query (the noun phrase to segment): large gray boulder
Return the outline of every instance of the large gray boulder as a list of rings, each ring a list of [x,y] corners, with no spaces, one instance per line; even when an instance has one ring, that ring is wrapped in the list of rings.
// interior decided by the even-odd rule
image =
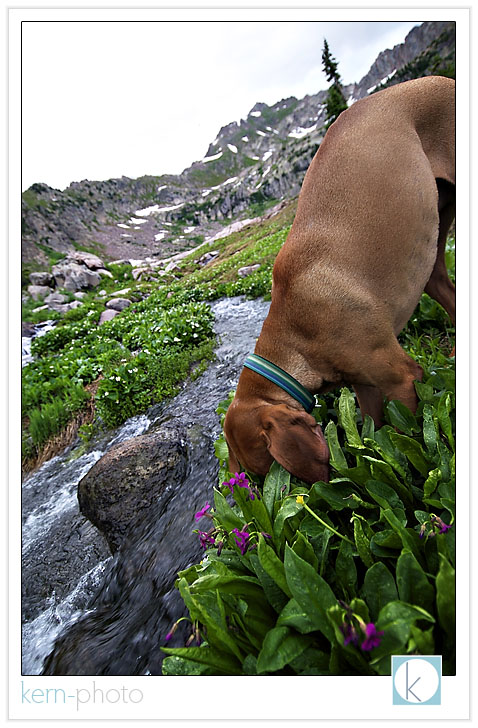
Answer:
[[[77,251],[68,254],[67,261],[77,262],[82,263],[91,269],[104,269],[104,263],[101,258],[94,254],[84,251]]]
[[[35,285],[29,285],[27,289],[30,296],[36,301],[47,296],[52,292],[51,288],[47,286],[33,284]]]
[[[113,309],[107,309],[102,312],[99,320],[98,325],[100,325],[110,320],[111,320],[120,313],[120,312]]]
[[[32,284],[36,286],[46,286],[50,287],[54,285],[54,281],[53,276],[48,272],[45,271],[41,272],[33,272],[29,275],[29,279]]]
[[[145,514],[166,491],[173,492],[180,486],[185,475],[187,461],[184,434],[178,428],[171,426],[127,440],[111,448],[91,469],[78,485],[78,498],[81,512],[104,534],[113,554],[127,537],[134,538],[134,526],[145,518]]]
[[[114,310],[119,312],[123,310],[131,305],[131,301],[129,299],[117,297],[106,302],[106,307]]]
[[[90,289],[95,287],[101,282],[101,277],[99,273],[90,269],[84,265],[74,262],[62,263],[53,266],[52,271],[57,286],[73,292],[85,289]]]

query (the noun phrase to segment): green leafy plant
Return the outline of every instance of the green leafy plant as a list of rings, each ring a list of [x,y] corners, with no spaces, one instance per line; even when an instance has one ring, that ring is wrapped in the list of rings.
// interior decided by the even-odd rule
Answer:
[[[331,454],[332,481],[307,485],[292,477],[275,462],[264,479],[245,473],[232,475],[225,470],[227,447],[222,436],[215,446],[220,463],[219,486],[215,489],[214,508],[208,504],[195,516],[202,523],[209,518],[210,529],[197,532],[206,554],[202,562],[179,573],[177,586],[188,609],[197,646],[165,647],[164,674],[390,674],[391,654],[443,654],[445,675],[454,671],[454,589],[455,543],[453,395],[450,370],[430,373],[416,389],[421,402],[415,415],[397,401],[386,404],[388,423],[376,431],[369,417],[362,422],[352,392],[343,388],[335,407],[338,422],[330,421],[325,431]],[[218,410],[223,416],[228,400]]]

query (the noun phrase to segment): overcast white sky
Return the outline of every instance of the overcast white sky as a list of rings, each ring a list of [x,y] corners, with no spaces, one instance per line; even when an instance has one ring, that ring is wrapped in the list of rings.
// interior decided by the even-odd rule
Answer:
[[[322,72],[321,55],[324,36],[337,60],[344,85],[362,79],[380,51],[401,43],[415,22],[28,22],[22,24],[22,160],[22,189],[38,181],[60,189],[82,179],[99,180],[125,175],[133,178],[146,174],[178,173],[204,155],[222,125],[245,117],[257,101],[273,104],[285,97],[310,95],[329,85]]]

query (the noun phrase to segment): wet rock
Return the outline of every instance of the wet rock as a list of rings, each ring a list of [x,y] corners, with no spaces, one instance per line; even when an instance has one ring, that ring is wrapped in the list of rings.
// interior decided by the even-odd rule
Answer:
[[[37,285],[36,284],[28,286],[28,291],[29,295],[35,300],[38,300],[45,297],[52,292],[51,288],[47,286]]]
[[[245,266],[239,269],[238,270],[238,275],[243,278],[246,277],[254,272],[260,268],[260,264],[252,264],[254,265]]]
[[[74,297],[79,300],[80,300],[84,299],[87,295],[87,293],[83,291],[79,291],[74,293]]]
[[[123,310],[131,305],[131,300],[124,298],[117,297],[119,298],[114,298],[110,300],[105,304],[108,309],[112,309],[119,312]]]
[[[50,287],[54,285],[54,280],[52,275],[48,272],[44,271],[45,272],[34,272],[30,274],[29,279],[32,284],[36,286],[46,286]]]
[[[23,322],[22,320],[21,329],[21,333],[22,337],[30,337],[34,335],[35,333],[35,329],[34,325],[29,322]]]
[[[180,486],[186,471],[186,448],[183,433],[173,426],[133,438],[113,447],[99,460],[79,483],[78,490],[78,498],[81,512],[104,534],[113,554],[128,536],[134,539],[134,528],[145,516],[150,509],[167,490],[174,492]]]
[[[97,271],[101,276],[105,277],[105,276],[110,278],[112,279],[114,278],[113,274],[109,271],[103,268],[101,268],[97,269]]]
[[[101,313],[98,325],[100,325],[106,322],[107,321],[111,320],[120,313],[120,312],[113,309],[107,309]]]
[[[45,601],[54,592],[56,598],[60,600],[70,592],[72,583],[88,570],[110,555],[104,537],[76,510],[67,515],[63,520],[52,525],[48,540],[43,541],[42,548],[32,548],[22,557],[22,611],[25,620],[34,619],[42,609]],[[61,550],[57,547],[61,543]]]

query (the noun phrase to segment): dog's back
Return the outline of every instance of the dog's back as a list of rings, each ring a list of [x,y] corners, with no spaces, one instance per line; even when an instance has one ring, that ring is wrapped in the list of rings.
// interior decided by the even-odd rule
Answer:
[[[326,322],[317,319],[327,315],[328,329],[334,328],[334,317],[343,334],[347,318],[352,319],[356,328],[361,314],[377,313],[376,325],[386,316],[397,334],[409,318],[430,276],[435,262],[439,220],[436,178],[454,183],[454,81],[443,77],[428,77],[394,86],[355,103],[331,126],[305,177],[293,226],[274,266],[274,294],[289,304],[300,293],[302,308],[300,319],[312,331],[323,330]]]

